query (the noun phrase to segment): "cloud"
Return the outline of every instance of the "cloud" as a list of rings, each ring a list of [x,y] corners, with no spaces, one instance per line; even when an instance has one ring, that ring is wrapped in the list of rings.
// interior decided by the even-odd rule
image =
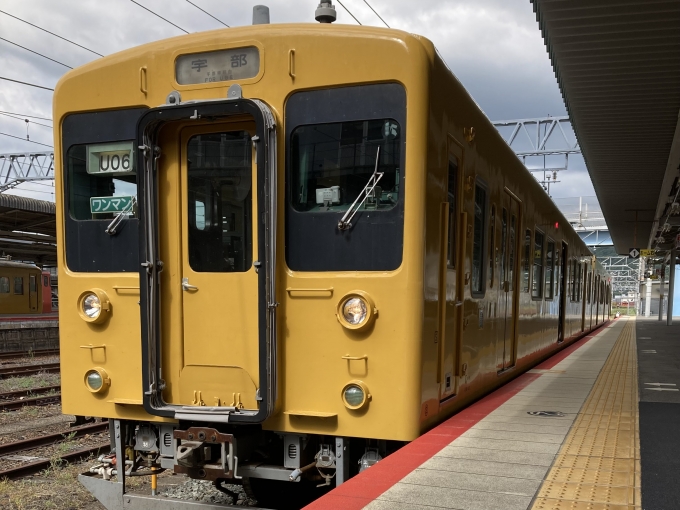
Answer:
[[[505,119],[565,115],[565,110],[531,4],[528,0],[478,0],[472,3],[454,0],[368,0],[391,27],[426,36],[433,41],[449,66],[490,119]],[[108,54],[149,42],[179,35],[183,32],[127,0],[108,0],[104,2],[92,0],[5,0],[1,9],[72,40],[99,53]],[[314,12],[319,0],[263,0],[243,2],[232,0],[191,0],[231,27],[251,24],[253,4],[264,3],[269,5],[272,23],[314,22]],[[75,67],[99,57],[91,53],[0,13],[0,32],[3,37],[71,66]],[[0,41],[0,65],[5,76],[52,87],[67,68],[21,49]],[[51,92],[2,81],[0,85],[0,110],[47,117],[51,117]],[[222,28],[221,24],[185,1],[137,0],[143,5],[190,32]],[[588,175],[582,168],[560,174],[561,182],[551,188],[552,194],[593,192]],[[363,0],[341,0],[364,25],[385,26]],[[0,135],[0,154],[48,148]],[[0,115],[0,132],[26,137],[26,128],[22,122]],[[52,145],[52,136],[47,129],[29,124],[30,139]],[[336,0],[339,23],[357,24]],[[36,189],[35,198],[48,198],[41,186],[22,185],[22,189]]]

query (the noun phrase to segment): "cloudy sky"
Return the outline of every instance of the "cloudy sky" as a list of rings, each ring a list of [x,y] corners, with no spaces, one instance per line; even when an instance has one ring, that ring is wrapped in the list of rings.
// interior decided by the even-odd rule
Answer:
[[[533,11],[530,0],[477,0],[473,2],[458,0],[367,0],[391,27],[426,36],[433,41],[449,66],[491,120],[504,120],[567,115]],[[183,34],[182,30],[160,19],[129,0],[0,0],[0,42],[0,76],[52,87],[69,66],[76,67],[99,57],[95,52],[106,55],[148,42]],[[53,141],[50,121],[34,119],[27,125],[23,118],[28,115],[50,119],[52,93],[48,91],[0,80],[0,145],[0,153],[50,150]],[[198,6],[228,25],[239,26],[251,24],[253,4],[266,3],[270,8],[272,23],[313,22],[317,0],[271,0],[258,2],[247,0],[191,0]],[[199,10],[187,0],[136,0],[140,3],[188,32],[224,28],[222,24]],[[561,172],[550,190],[553,197],[571,197],[595,195],[582,159],[573,156],[567,172]],[[384,26],[363,0],[340,0],[363,25]],[[38,184],[24,184],[11,192],[48,200],[54,200],[51,182]],[[88,49],[83,49],[9,16],[14,16],[69,39]],[[339,23],[356,24],[346,10],[335,0]],[[44,58],[11,43],[30,49],[54,60]],[[44,145],[25,141],[27,130],[30,140]],[[559,161],[551,161],[549,165],[560,166]]]

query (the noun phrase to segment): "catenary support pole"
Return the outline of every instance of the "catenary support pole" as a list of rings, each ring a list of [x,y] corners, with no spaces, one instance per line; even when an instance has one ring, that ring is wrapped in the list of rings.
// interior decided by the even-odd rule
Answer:
[[[651,311],[651,299],[652,291],[651,278],[646,278],[645,299],[645,306],[644,317],[650,317]]]
[[[676,263],[677,247],[674,246],[671,250],[670,264],[669,269],[669,284],[668,295],[667,318],[667,325],[672,325],[673,313],[673,302],[675,286],[674,284],[676,269]]]
[[[658,320],[661,321],[663,320],[664,300],[665,276],[665,263],[663,263],[661,267],[660,280],[659,301]]]

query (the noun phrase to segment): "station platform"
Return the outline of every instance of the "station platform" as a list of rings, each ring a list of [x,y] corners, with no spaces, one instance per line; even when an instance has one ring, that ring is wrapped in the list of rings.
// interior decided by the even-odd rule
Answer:
[[[41,314],[0,314],[0,352],[33,351],[44,349],[59,349],[59,328],[58,311]]]
[[[680,434],[676,433],[680,415],[680,325],[669,326],[659,321],[621,317],[578,341],[456,415],[308,506],[308,510],[344,509],[397,510],[413,509],[500,510],[597,510],[680,509],[680,484],[676,483],[680,467]]]

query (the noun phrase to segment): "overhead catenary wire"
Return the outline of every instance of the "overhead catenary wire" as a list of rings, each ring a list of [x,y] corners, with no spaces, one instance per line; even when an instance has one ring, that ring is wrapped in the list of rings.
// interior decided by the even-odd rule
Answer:
[[[186,0],[187,2],[204,13],[220,23],[226,27],[230,28],[230,26],[211,14],[191,1],[190,0]]]
[[[4,80],[29,86],[47,90],[52,91],[55,89],[47,87],[27,82],[21,81],[0,76],[0,80]]]
[[[367,0],[364,0],[364,4],[365,2],[366,4],[387,27],[387,28],[391,28],[385,21],[378,13],[368,2]]]
[[[8,136],[9,137],[28,142],[48,147],[53,148],[53,146],[51,145],[46,144],[38,142],[32,140],[28,140],[24,138],[9,134],[0,132],[0,135]]]
[[[336,0],[350,15],[359,25],[363,25],[362,24],[341,1],[342,0]]]
[[[0,40],[4,41],[8,43],[16,46],[30,52],[42,57],[46,59],[59,64],[70,69],[74,68],[70,66],[59,61],[49,57],[36,51],[30,49],[16,43],[8,40],[4,38],[0,37]]]
[[[52,119],[50,118],[41,117],[37,116],[29,115],[21,113],[14,112],[2,111],[0,109],[0,113],[5,114],[13,115],[23,117],[21,118],[26,117],[30,119],[36,119],[48,121],[52,122]]]
[[[134,0],[129,0],[133,3],[144,9],[154,15],[172,25],[187,34],[189,34],[189,32],[163,17],[150,9],[146,7]]]
[[[105,56],[97,52],[75,42],[69,39],[52,32],[18,17],[4,11],[0,10],[0,13],[4,14],[36,28],[58,38],[59,38],[72,44],[88,51],[101,57]]]
[[[23,121],[27,123],[31,123],[51,129],[53,129],[53,126],[51,126],[27,119],[13,115],[1,112],[0,111],[0,115],[6,116],[17,120]]]

